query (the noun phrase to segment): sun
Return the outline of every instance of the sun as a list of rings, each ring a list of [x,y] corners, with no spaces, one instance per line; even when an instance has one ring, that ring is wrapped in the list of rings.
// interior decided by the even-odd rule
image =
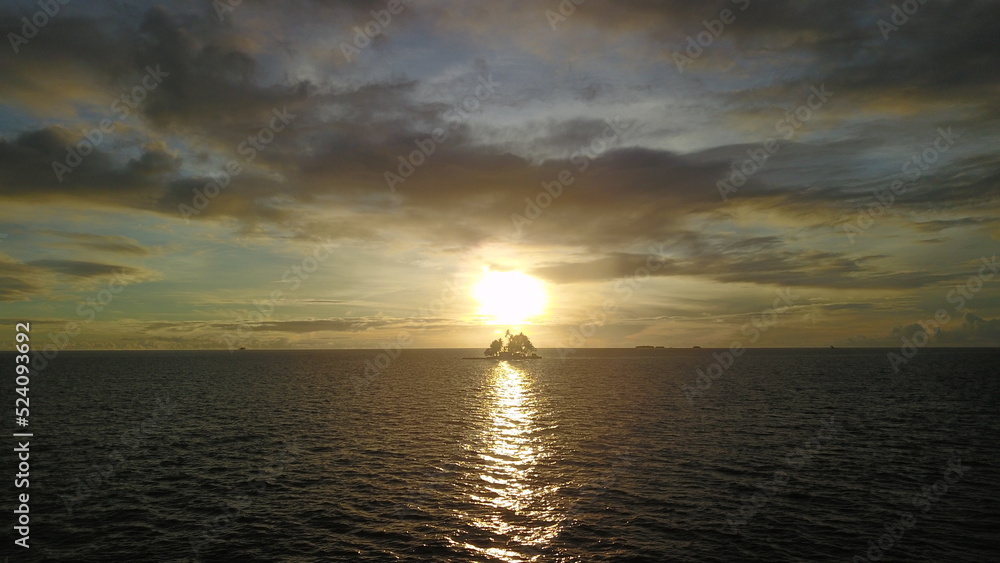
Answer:
[[[517,271],[492,271],[485,269],[482,278],[475,287],[473,293],[480,305],[478,312],[488,324],[497,324],[514,325],[529,324],[530,320],[540,315],[544,310],[547,299],[543,283],[538,279]]]

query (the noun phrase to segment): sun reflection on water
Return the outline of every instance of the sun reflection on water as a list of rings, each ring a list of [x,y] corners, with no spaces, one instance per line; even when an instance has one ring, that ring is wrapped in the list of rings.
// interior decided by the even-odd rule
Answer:
[[[477,465],[469,498],[482,509],[468,515],[471,525],[489,537],[491,545],[484,546],[466,542],[463,547],[505,562],[538,561],[542,551],[560,531],[562,516],[553,498],[558,486],[539,484],[541,465],[550,454],[542,434],[546,428],[541,424],[538,401],[525,374],[506,362],[499,362],[490,375],[486,422],[483,426]]]

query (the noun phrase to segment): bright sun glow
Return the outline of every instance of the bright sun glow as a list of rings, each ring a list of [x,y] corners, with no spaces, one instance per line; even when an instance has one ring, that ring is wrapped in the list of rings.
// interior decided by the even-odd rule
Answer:
[[[482,279],[474,288],[474,295],[480,304],[478,313],[484,317],[486,322],[493,324],[518,325],[528,323],[530,319],[538,316],[543,312],[546,301],[546,294],[542,282],[537,279],[517,271],[500,272],[486,270]]]

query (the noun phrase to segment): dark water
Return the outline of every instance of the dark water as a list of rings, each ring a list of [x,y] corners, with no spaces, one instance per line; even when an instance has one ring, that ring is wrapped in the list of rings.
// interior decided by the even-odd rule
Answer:
[[[31,379],[31,488],[14,491],[14,438],[8,437],[4,509],[10,522],[1,552],[18,561],[827,561],[1000,561],[1000,352],[924,350],[895,374],[882,350],[750,350],[695,394],[697,371],[714,363],[712,350],[579,351],[569,358],[507,363],[462,360],[463,351],[406,351],[396,359],[375,351],[64,353]],[[30,550],[12,546],[14,494],[30,490]],[[13,382],[4,385],[3,402],[14,404]]]

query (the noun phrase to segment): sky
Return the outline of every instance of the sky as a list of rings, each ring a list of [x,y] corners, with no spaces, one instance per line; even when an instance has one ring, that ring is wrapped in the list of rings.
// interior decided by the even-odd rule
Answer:
[[[523,330],[539,348],[791,346],[1000,345],[999,245],[1000,212],[1000,3],[992,1],[663,1],[239,0],[158,2],[5,1],[0,13],[0,317],[11,329],[0,335],[0,345],[13,345],[13,323],[31,321],[35,345],[61,349],[149,349],[486,347],[499,331]]]

